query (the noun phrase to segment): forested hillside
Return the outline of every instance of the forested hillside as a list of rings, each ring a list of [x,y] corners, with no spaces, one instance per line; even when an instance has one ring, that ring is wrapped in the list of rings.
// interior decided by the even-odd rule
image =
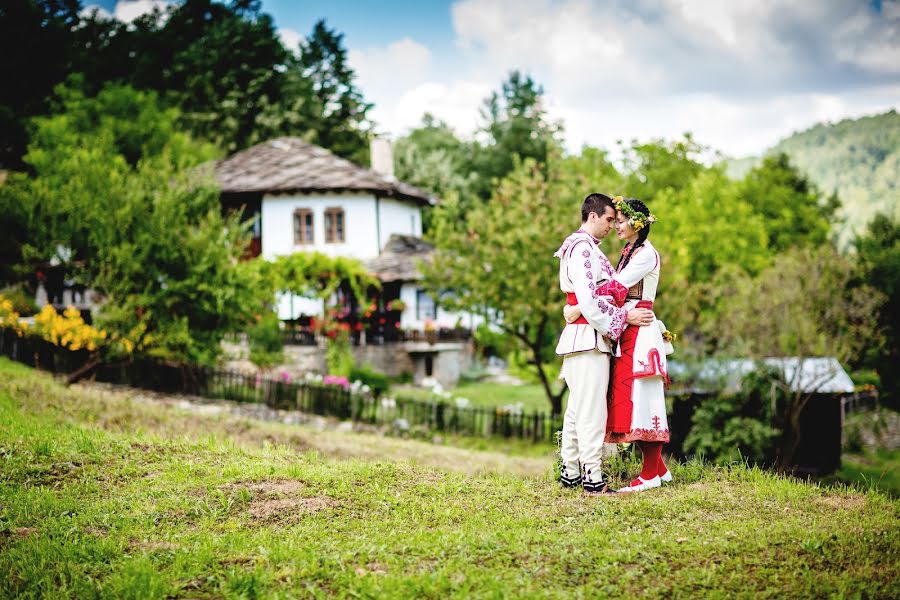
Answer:
[[[836,191],[843,205],[838,215],[846,219],[849,229],[844,238],[852,231],[859,233],[878,211],[893,216],[898,216],[900,193],[900,114],[893,110],[883,114],[841,121],[837,123],[822,123],[786,138],[771,148],[770,153],[785,152],[806,175],[828,195]],[[740,179],[761,160],[757,156],[729,161],[729,174]]]

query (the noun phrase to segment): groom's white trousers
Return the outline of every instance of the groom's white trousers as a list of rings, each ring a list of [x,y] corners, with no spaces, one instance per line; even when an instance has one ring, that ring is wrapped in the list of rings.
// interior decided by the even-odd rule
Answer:
[[[569,389],[568,403],[564,416],[561,446],[561,455],[563,466],[569,478],[576,478],[579,474],[579,464],[587,481],[599,481],[603,478],[600,470],[607,420],[607,394],[610,372],[610,354],[594,350],[566,355],[563,361],[562,374]]]

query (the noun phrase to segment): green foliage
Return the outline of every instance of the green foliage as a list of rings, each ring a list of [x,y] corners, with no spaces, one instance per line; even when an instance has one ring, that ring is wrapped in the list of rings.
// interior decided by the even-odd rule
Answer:
[[[0,289],[0,296],[12,302],[12,310],[17,313],[22,317],[27,317],[35,314],[39,311],[34,298],[25,290],[25,285],[20,283],[6,288]]]
[[[561,125],[548,119],[543,102],[544,89],[529,76],[514,69],[502,83],[500,91],[495,91],[484,101],[481,111],[481,117],[484,123],[481,131],[486,138],[486,143],[474,146],[471,168],[479,176],[474,183],[474,192],[483,200],[490,198],[495,190],[495,182],[505,177],[516,169],[520,160],[533,159],[537,165],[546,165],[550,156],[560,145]]]
[[[28,72],[30,77],[16,86],[5,86],[0,96],[0,125],[12,134],[0,150],[0,163],[18,166],[26,144],[27,118],[48,113],[48,97],[52,89],[72,74],[79,73],[86,95],[94,95],[111,82],[158,93],[168,106],[180,109],[179,126],[231,152],[279,135],[296,135],[363,164],[367,163],[369,122],[366,114],[370,107],[354,84],[340,35],[319,22],[299,48],[284,49],[272,17],[261,11],[258,1],[242,0],[226,3],[209,0],[192,0],[166,5],[127,24],[93,11],[80,12],[78,3],[41,0],[34,2],[16,1],[13,9],[0,12],[0,50],[13,59],[2,63],[4,81],[21,81],[21,73]],[[33,52],[22,54],[20,48],[34,45]]]
[[[309,38],[300,42],[300,57],[297,65],[305,79],[311,82],[313,91],[312,101],[317,119],[315,143],[327,148],[339,155],[363,165],[369,164],[368,136],[370,125],[366,112],[373,106],[365,101],[362,94],[353,81],[355,76],[347,61],[347,51],[343,44],[343,34],[328,28],[322,19],[315,23]]]
[[[717,168],[701,171],[685,188],[668,187],[657,193],[650,208],[659,220],[652,228],[649,238],[661,255],[661,274],[658,295],[661,301],[659,314],[670,330],[683,333],[697,331],[697,324],[717,310],[710,294],[710,287],[719,288],[714,283],[734,273],[751,274],[759,272],[771,260],[766,244],[766,230],[761,216],[741,198],[735,185]],[[690,336],[681,336],[686,346],[692,342]]]
[[[779,432],[773,425],[777,404],[783,401],[783,386],[779,384],[780,373],[767,368],[762,368],[747,375],[742,383],[740,392],[733,395],[714,396],[704,401],[693,414],[692,427],[684,442],[684,448],[716,463],[723,464],[745,460],[755,464],[772,464],[775,456],[775,445]]]
[[[467,199],[472,192],[473,186],[479,174],[470,168],[474,149],[474,144],[459,139],[447,124],[426,113],[423,117],[421,126],[412,130],[408,135],[397,140],[393,149],[395,175],[400,180],[411,184],[433,193],[437,198],[448,198],[452,193]],[[423,225],[426,230],[430,229],[431,213],[430,209],[423,214]]]
[[[514,346],[516,342],[510,338],[509,334],[502,331],[496,330],[486,323],[481,323],[477,327],[474,333],[474,338],[476,347],[479,354],[484,357],[494,356],[503,357],[507,356]]]
[[[822,123],[784,139],[771,149],[771,154],[786,153],[807,177],[827,194],[837,194],[843,205],[836,215],[844,225],[838,231],[842,247],[849,243],[854,235],[860,235],[876,214],[883,213],[896,220],[900,215],[897,201],[900,176],[900,116],[894,109],[882,114],[854,119],[846,119],[836,123]],[[759,158],[733,162],[729,169],[734,175],[743,176],[742,170],[760,162]]]
[[[835,211],[840,207],[836,197],[826,200],[809,180],[792,165],[788,155],[779,153],[765,157],[761,165],[751,170],[741,183],[740,192],[743,200],[761,216],[768,232],[768,246],[770,251],[781,252],[790,247],[809,245],[814,246],[827,242]]]
[[[867,283],[886,298],[878,314],[878,327],[885,341],[882,349],[875,343],[864,351],[864,364],[872,366],[877,369],[881,379],[882,400],[887,405],[895,408],[900,407],[900,372],[896,367],[900,362],[900,221],[891,219],[884,215],[878,215],[869,225],[867,231],[857,239],[855,243]]]
[[[377,371],[369,364],[365,364],[360,367],[354,367],[350,370],[349,377],[351,382],[359,381],[368,386],[372,391],[376,398],[386,393],[390,390],[390,381],[387,375]]]
[[[439,297],[448,310],[463,310],[480,314],[517,340],[530,354],[540,377],[544,377],[541,366],[554,357],[549,343],[558,332],[557,325],[560,321],[561,300],[558,285],[558,262],[551,256],[564,238],[578,227],[580,191],[566,189],[561,178],[546,180],[536,163],[530,159],[522,163],[497,187],[490,202],[477,204],[466,212],[456,196],[449,198],[435,209],[432,234],[437,247],[432,264],[423,266],[426,286]],[[562,390],[553,391],[549,380],[543,379],[553,409],[558,409]]]
[[[366,304],[369,291],[380,287],[380,283],[359,260],[347,257],[332,257],[319,252],[299,252],[292,254],[278,257],[273,261],[257,260],[256,265],[262,278],[269,282],[273,292],[289,292],[302,296],[328,299],[340,288],[345,288],[351,293],[359,304]]]
[[[284,361],[283,342],[280,327],[280,322],[276,314],[270,311],[265,311],[259,318],[257,322],[247,330],[247,338],[250,350],[249,358],[257,367],[268,368],[280,364]]]
[[[782,254],[776,263],[768,267],[755,278],[745,274],[732,280],[729,287],[719,290],[722,307],[720,321],[711,325],[717,335],[721,349],[733,355],[756,357],[779,356],[833,356],[845,363],[857,360],[868,348],[880,346],[882,333],[877,326],[877,311],[884,297],[861,280],[858,266],[826,245],[820,248],[792,249]]]
[[[349,378],[354,368],[354,359],[350,345],[349,334],[345,329],[334,329],[333,335],[328,337],[326,348],[326,362],[328,370],[328,374],[332,375],[348,377]]]
[[[659,139],[643,143],[634,140],[630,146],[623,147],[623,169],[626,176],[624,184],[624,195],[641,199],[650,206],[650,202],[654,201],[657,194],[668,190],[679,192],[690,186],[695,177],[706,169],[699,161],[699,155],[706,150],[696,142],[688,133],[683,139],[669,142]]]
[[[196,165],[215,156],[213,147],[196,142],[177,128],[177,112],[162,108],[154,94],[111,85],[93,99],[66,87],[57,92],[63,103],[56,115],[35,119],[33,140],[25,157],[35,177],[17,179],[3,194],[10,193],[29,208],[29,243],[23,251],[24,259],[38,265],[56,257],[86,285],[106,296],[97,324],[112,335],[127,337],[149,348],[148,354],[167,359],[211,364],[219,354],[219,341],[226,332],[240,331],[264,302],[255,273],[238,262],[249,237],[236,219],[222,217],[216,186]]]

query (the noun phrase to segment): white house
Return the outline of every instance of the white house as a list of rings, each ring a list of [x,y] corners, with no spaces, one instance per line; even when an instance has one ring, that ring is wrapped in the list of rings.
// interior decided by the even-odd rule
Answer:
[[[372,169],[362,167],[296,137],[281,137],[251,147],[216,163],[215,170],[224,209],[243,209],[245,219],[252,220],[254,237],[250,254],[268,259],[297,252],[316,251],[329,255],[358,258],[382,281],[381,300],[383,309],[392,301],[401,300],[404,306],[397,325],[403,330],[422,330],[428,324],[437,329],[461,326],[470,329],[474,324],[470,316],[444,312],[420,287],[421,276],[416,267],[417,260],[427,260],[433,248],[422,240],[422,208],[438,202],[430,193],[396,180],[393,174],[390,144],[385,140],[374,140],[372,147]],[[278,304],[279,317],[284,320],[322,314],[321,302],[286,294]]]

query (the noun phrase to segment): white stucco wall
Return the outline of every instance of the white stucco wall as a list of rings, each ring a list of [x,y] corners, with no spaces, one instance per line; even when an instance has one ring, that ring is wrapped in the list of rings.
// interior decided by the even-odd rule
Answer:
[[[421,207],[410,202],[402,202],[394,199],[382,198],[379,202],[381,239],[381,247],[383,248],[392,234],[412,235],[418,237],[422,235]]]
[[[330,256],[344,256],[362,259],[374,258],[378,253],[375,223],[375,196],[334,194],[330,195],[278,196],[264,196],[262,203],[262,256],[267,259],[304,251],[317,251]],[[293,214],[299,208],[311,209],[313,213],[314,244],[294,245]],[[345,243],[325,243],[325,209],[333,207],[344,208]]]
[[[262,202],[262,256],[267,259],[302,251],[317,251],[332,256],[342,256],[365,259],[375,258],[379,253],[379,247],[383,248],[392,233],[421,236],[422,232],[421,208],[415,203],[382,198],[377,202],[375,196],[360,194],[320,194],[321,195],[265,196]],[[314,244],[294,245],[293,214],[299,208],[311,209],[313,213]],[[345,243],[325,243],[325,209],[333,207],[344,208]],[[376,218],[376,205],[381,217]],[[380,246],[378,238],[379,226],[380,230]]]

